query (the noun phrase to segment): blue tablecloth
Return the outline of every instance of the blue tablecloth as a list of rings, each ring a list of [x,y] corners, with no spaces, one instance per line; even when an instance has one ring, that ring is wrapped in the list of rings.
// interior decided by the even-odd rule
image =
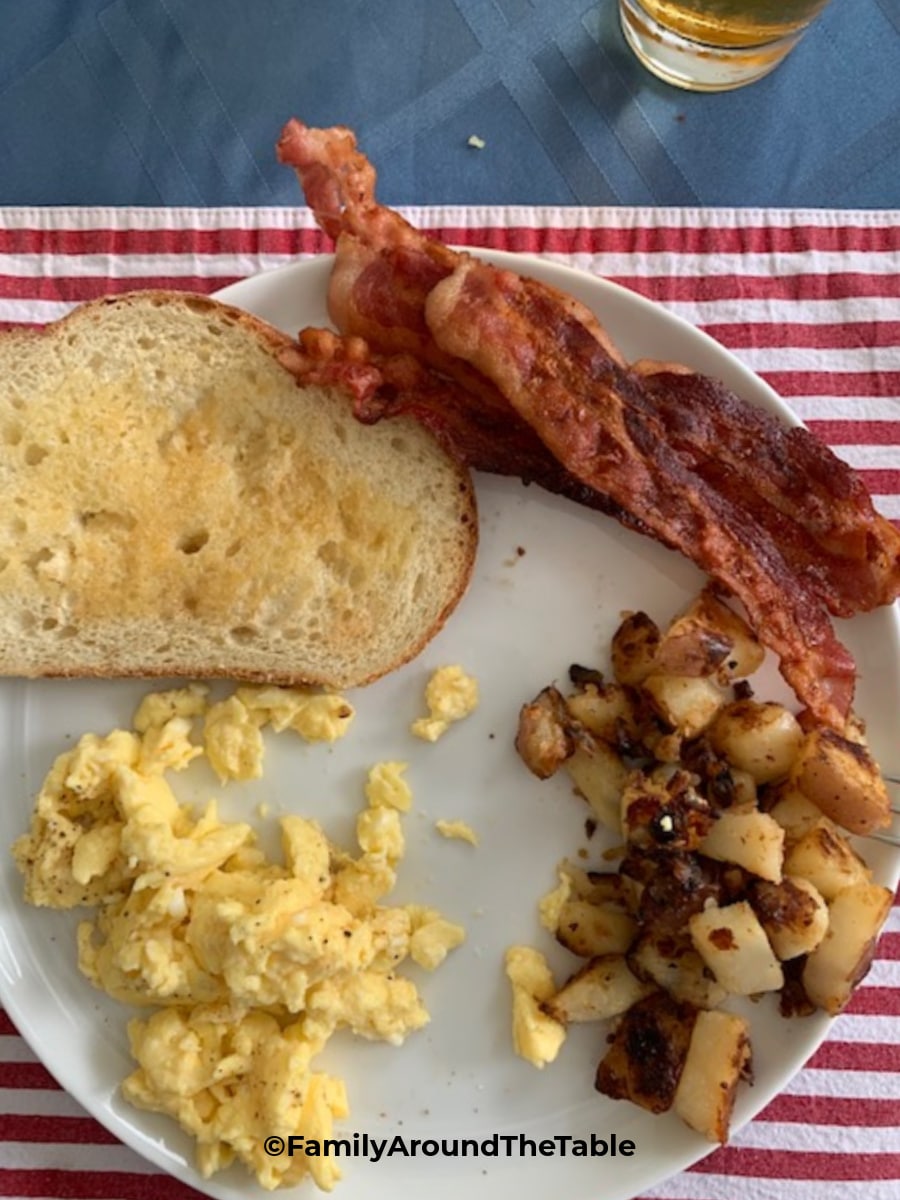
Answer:
[[[900,0],[834,0],[788,61],[771,76],[741,91],[716,95],[689,94],[659,82],[634,60],[620,33],[614,0],[132,0],[0,0],[0,204],[277,205],[299,202],[292,175],[276,163],[273,146],[284,119],[294,114],[311,124],[350,124],[380,171],[382,199],[390,204],[579,204],[900,207]],[[485,143],[480,150],[468,144],[472,134]]]

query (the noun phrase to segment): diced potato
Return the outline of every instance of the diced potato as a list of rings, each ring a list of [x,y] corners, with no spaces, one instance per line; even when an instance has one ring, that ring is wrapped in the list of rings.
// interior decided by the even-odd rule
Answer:
[[[631,696],[621,684],[612,683],[603,685],[589,684],[565,698],[567,707],[572,717],[579,722],[596,737],[614,746],[618,745],[623,731],[632,736],[636,735],[636,723]]]
[[[749,1027],[744,1017],[721,1011],[705,1011],[698,1013],[684,1065],[674,1096],[673,1108],[677,1115],[693,1129],[711,1141],[723,1144],[727,1141],[737,1088],[741,1079],[749,1074],[751,1058]]]
[[[602,741],[579,739],[579,744],[565,765],[577,790],[587,802],[600,821],[608,828],[617,834],[621,833],[620,810],[620,797],[628,772],[620,757],[612,748]]]
[[[890,800],[879,768],[864,744],[844,737],[829,728],[816,728],[805,734],[791,770],[791,784],[836,823],[854,833],[865,835],[890,824]]]
[[[649,698],[654,708],[664,720],[686,738],[695,737],[707,728],[726,703],[726,697],[721,688],[710,678],[667,675],[654,673],[643,679],[642,690]]]
[[[560,692],[555,687],[546,687],[532,701],[521,707],[515,741],[516,750],[528,769],[540,779],[546,779],[553,775],[574,751],[575,746],[568,709]]]
[[[812,952],[821,942],[827,931],[829,920],[827,903],[815,887],[805,879],[786,876],[778,883],[761,881],[754,886],[751,901],[776,955],[783,962]]]
[[[648,934],[640,937],[629,952],[628,959],[633,971],[642,979],[651,980],[675,998],[705,1009],[717,1007],[727,998],[727,992],[711,974],[687,937],[682,940],[671,936],[658,940]]]
[[[684,677],[706,677],[715,675],[727,660],[732,646],[730,638],[688,612],[673,621],[663,635],[656,656],[656,671],[663,674]]]
[[[663,635],[658,654],[659,670],[674,674],[715,674],[722,683],[749,676],[762,664],[765,652],[757,637],[743,618],[720,599],[707,587],[679,617],[672,622]],[[717,647],[725,647],[725,654],[720,653]],[[703,669],[689,670],[692,664]]]
[[[687,1054],[698,1010],[662,992],[657,992],[634,1004],[618,1021],[606,1053],[598,1065],[595,1081],[596,1090],[614,1099],[627,1099],[654,1113],[666,1112],[671,1106]]]
[[[844,889],[835,896],[829,906],[829,928],[823,940],[807,959],[802,976],[803,986],[810,1000],[831,1015],[836,1015],[846,1006],[856,986],[864,977],[870,968],[881,928],[891,908],[893,897],[889,889],[866,882],[859,882]]]
[[[611,644],[611,659],[614,675],[619,683],[633,686],[641,684],[654,668],[656,656],[660,640],[660,631],[654,622],[642,611],[627,616],[613,636]]]
[[[760,878],[778,883],[782,876],[784,830],[771,816],[754,808],[748,809],[734,807],[721,812],[699,847],[701,853],[714,860],[736,864]]]
[[[714,676],[723,684],[748,676],[758,669],[764,658],[764,648],[745,621],[707,587],[668,627],[662,637],[657,654],[657,670],[664,674],[699,676]]]
[[[567,980],[556,994],[544,1003],[543,1008],[548,1015],[565,1024],[606,1019],[618,1016],[655,989],[654,985],[642,981],[634,975],[622,955],[608,955],[593,959]]]
[[[770,816],[785,830],[786,844],[797,841],[812,828],[823,820],[823,814],[817,806],[800,792],[793,788],[788,782],[779,786],[777,800],[768,811]]]
[[[573,895],[592,904],[618,907],[633,914],[637,909],[639,898],[636,882],[617,872],[602,872],[594,870],[587,870],[572,861],[566,861],[560,868],[571,880],[571,891]]]
[[[784,981],[782,968],[774,953],[763,928],[749,902],[742,900],[722,907],[711,905],[689,919],[689,927],[692,940],[700,956],[719,982],[730,994],[751,995],[780,989]]]
[[[582,899],[570,899],[561,907],[556,937],[559,942],[579,957],[588,958],[625,953],[633,941],[637,926],[634,918],[618,906],[592,904]]]
[[[789,847],[785,855],[783,870],[786,874],[808,880],[828,902],[846,887],[871,880],[871,871],[843,834],[826,817],[821,819]]]
[[[630,774],[621,796],[621,828],[629,843],[644,849],[661,849],[676,851],[696,849],[713,824],[714,817],[708,803],[695,789],[693,775],[678,768],[658,767],[648,775],[637,769]]]
[[[730,771],[734,793],[734,804],[751,806],[757,804],[758,792],[756,781],[751,774],[733,766]]]
[[[710,740],[715,750],[736,767],[747,772],[760,784],[773,782],[788,775],[803,741],[803,732],[795,716],[782,705],[772,702],[759,702],[752,700],[740,700],[726,706],[716,719],[709,732]]]

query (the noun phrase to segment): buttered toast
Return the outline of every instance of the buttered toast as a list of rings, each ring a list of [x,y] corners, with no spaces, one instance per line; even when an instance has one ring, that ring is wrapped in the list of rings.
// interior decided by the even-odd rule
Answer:
[[[87,303],[43,330],[10,331],[0,342],[0,674],[27,676],[191,676],[349,687],[372,681],[415,656],[444,623],[468,585],[478,539],[474,495],[470,477],[414,421],[400,418],[369,428],[354,421],[349,398],[338,389],[299,385],[278,360],[292,339],[239,310],[198,295],[144,291]]]

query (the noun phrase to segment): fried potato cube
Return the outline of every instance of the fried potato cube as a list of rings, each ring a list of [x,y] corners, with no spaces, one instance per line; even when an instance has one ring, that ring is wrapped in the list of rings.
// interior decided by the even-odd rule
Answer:
[[[788,776],[803,740],[803,731],[795,715],[782,705],[774,702],[762,702],[746,699],[728,704],[717,717],[709,732],[710,741],[714,749],[736,767],[747,772],[760,784],[769,783]]]
[[[810,1000],[833,1016],[841,1012],[850,999],[855,988],[868,972],[874,956],[879,934],[891,908],[893,897],[889,889],[867,882],[859,882],[840,891],[830,903],[828,931],[816,949],[807,957],[802,976],[803,986]]]
[[[714,675],[723,683],[752,675],[763,662],[765,652],[759,640],[743,618],[716,596],[710,588],[705,588],[683,613],[672,621],[662,636],[657,655],[658,671],[678,675]]]
[[[784,829],[786,845],[796,842],[812,828],[823,820],[823,814],[817,806],[788,782],[778,786],[775,802],[768,810],[769,814]]]
[[[576,747],[571,728],[571,720],[562,695],[556,688],[546,687],[532,701],[523,705],[520,711],[515,742],[515,748],[528,769],[540,779],[546,779],[553,775],[571,755]]]
[[[566,901],[561,907],[556,935],[557,940],[578,957],[591,958],[612,954],[623,954],[630,947],[637,929],[637,923],[631,915],[618,906],[593,904],[581,899],[575,898]]]
[[[786,874],[808,880],[827,901],[831,901],[840,892],[853,884],[871,881],[871,871],[847,839],[829,819],[823,817],[789,848],[785,856],[783,869]]]
[[[588,737],[580,739],[577,747],[565,766],[578,792],[587,802],[595,814],[604,825],[617,834],[621,833],[620,798],[628,772],[620,757],[612,748],[602,741]]]
[[[676,1000],[665,992],[656,992],[629,1008],[617,1022],[608,1050],[598,1065],[594,1084],[598,1091],[614,1099],[626,1099],[653,1113],[662,1113],[671,1107],[687,1055],[698,1010],[691,1005]]]
[[[890,824],[890,800],[879,768],[864,744],[847,738],[828,728],[815,728],[806,734],[795,758],[791,772],[791,784],[817,806],[825,815],[850,832],[865,835]]]
[[[642,690],[663,720],[686,738],[694,738],[708,727],[726,703],[726,696],[720,687],[709,677],[693,677],[654,673],[643,679]]]
[[[611,661],[615,678],[621,684],[633,686],[640,685],[655,668],[660,638],[659,628],[645,612],[635,612],[626,617],[614,634],[611,643]]]
[[[590,683],[566,697],[565,702],[571,716],[593,735],[601,740],[614,746],[618,745],[623,732],[634,736],[638,732],[631,696],[623,686],[617,683],[601,684]]]
[[[674,1097],[673,1110],[686,1124],[712,1142],[723,1144],[727,1141],[738,1085],[750,1072],[751,1052],[748,1022],[744,1018],[719,1010],[699,1012],[694,1025],[690,1044]]]
[[[749,902],[741,900],[721,907],[712,904],[689,919],[689,929],[694,946],[719,983],[731,994],[752,995],[780,989],[784,982],[782,968],[772,949],[764,929]]]
[[[629,844],[644,849],[662,849],[674,852],[697,849],[714,824],[714,816],[708,803],[694,788],[695,777],[685,770],[665,766],[656,768],[647,774],[640,770],[631,771],[621,795],[621,828]]]
[[[728,995],[725,989],[712,975],[695,949],[689,937],[664,936],[659,939],[648,933],[640,936],[628,954],[629,965],[639,978],[651,981],[678,1000],[687,1002],[704,1009],[718,1007]]]
[[[751,901],[776,955],[783,962],[810,953],[820,944],[828,929],[829,919],[827,903],[815,887],[806,879],[785,876],[780,882],[757,881],[752,890]]]
[[[775,883],[781,881],[784,840],[784,830],[771,816],[755,808],[747,809],[731,808],[721,812],[699,847],[701,853],[714,860],[739,865],[750,873]]]
[[[561,868],[569,876],[572,895],[595,905],[609,905],[634,914],[637,910],[639,902],[639,890],[635,881],[618,872],[602,872],[594,870],[587,870],[568,859]]]
[[[569,978],[555,995],[543,1004],[543,1011],[564,1024],[601,1020],[618,1016],[655,989],[654,985],[640,980],[632,973],[623,955],[605,955],[591,960]]]

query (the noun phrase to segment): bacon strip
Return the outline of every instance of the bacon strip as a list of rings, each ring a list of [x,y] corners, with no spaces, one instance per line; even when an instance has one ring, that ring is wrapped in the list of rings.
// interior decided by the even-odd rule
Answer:
[[[587,488],[554,460],[484,376],[437,346],[424,320],[424,306],[430,290],[457,267],[461,256],[413,227],[396,212],[375,203],[375,172],[347,129],[316,130],[290,120],[277,147],[281,159],[295,167],[308,199],[325,231],[337,239],[337,254],[329,292],[330,315],[339,329],[365,338],[378,352],[409,354],[457,382],[442,404],[439,385],[404,390],[387,405],[381,392],[381,416],[407,411],[426,424],[474,469],[516,475],[591,506],[646,534],[647,529],[600,488]],[[859,476],[805,429],[788,429],[773,415],[746,404],[719,383],[672,364],[642,362],[634,366],[645,381],[644,391],[680,454],[712,486],[738,498],[771,535],[794,571],[808,581],[833,615],[846,616],[891,602],[900,592],[900,532],[876,512]],[[548,288],[619,364],[622,359],[594,315],[569,297]],[[378,407],[370,403],[364,419],[377,419]]]
[[[294,166],[321,227],[338,242],[329,293],[329,311],[339,330],[362,336],[375,350],[381,382],[357,397],[357,415],[368,422],[406,411],[428,426],[452,452],[476,469],[520,476],[599,509],[683,552],[743,601],[761,639],[780,655],[783,674],[818,718],[841,727],[852,698],[854,668],[849,655],[836,639],[825,609],[844,616],[891,601],[900,591],[900,535],[876,513],[858,476],[805,430],[788,430],[770,414],[761,414],[715,382],[670,364],[638,364],[629,371],[593,314],[570,298],[534,281],[521,285],[529,306],[478,309],[480,352],[461,353],[440,307],[463,276],[495,282],[494,302],[506,289],[505,274],[479,267],[375,202],[375,172],[347,129],[314,130],[292,120],[285,128],[278,149],[281,160]],[[529,342],[545,364],[516,375],[517,356]],[[546,383],[544,370],[558,380],[553,398],[525,393]],[[468,296],[455,315],[473,319]]]
[[[603,512],[635,531],[647,533],[638,520],[599,489],[587,487],[561,465],[488,380],[465,363],[441,351],[427,327],[424,315],[426,298],[434,286],[454,270],[461,255],[411,226],[400,214],[374,202],[375,171],[358,150],[351,132],[342,128],[312,129],[293,119],[286,124],[277,147],[279,159],[295,169],[308,202],[324,232],[336,240],[336,256],[328,293],[329,314],[339,330],[364,340],[376,353],[384,384],[357,403],[357,416],[368,424],[384,417],[409,414],[429,428],[450,453],[474,470],[518,478]],[[596,319],[584,309],[585,318],[594,321],[598,337],[606,337]],[[561,302],[576,303],[558,292]]]
[[[760,636],[779,656],[781,673],[819,721],[843,729],[852,699],[855,669],[851,656],[837,639],[817,592],[793,573],[769,534],[734,503],[692,472],[668,441],[646,404],[638,377],[621,369],[580,323],[537,283],[468,259],[430,292],[425,319],[439,345],[486,375],[539,435],[556,458],[589,487],[601,482],[610,495],[740,599]]]
[[[900,590],[900,533],[874,509],[870,496],[860,477],[804,427],[788,427],[771,412],[748,405],[718,381],[661,364],[639,363],[634,366],[643,379],[643,390],[666,429],[668,440],[690,466],[719,490],[739,495],[780,546],[796,572],[809,579],[833,614],[846,617],[892,602]]]

